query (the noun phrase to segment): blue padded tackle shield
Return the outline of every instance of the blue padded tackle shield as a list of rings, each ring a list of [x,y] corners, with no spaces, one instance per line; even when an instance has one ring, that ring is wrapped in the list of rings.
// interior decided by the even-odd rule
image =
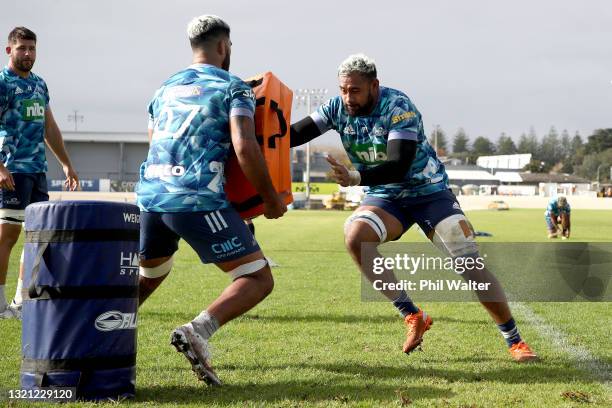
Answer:
[[[25,223],[23,313],[21,386],[24,390],[51,387],[75,387],[77,398],[93,400],[133,397],[135,392],[138,286],[139,210],[137,206],[125,203],[86,201],[38,202],[28,206],[25,212]]]

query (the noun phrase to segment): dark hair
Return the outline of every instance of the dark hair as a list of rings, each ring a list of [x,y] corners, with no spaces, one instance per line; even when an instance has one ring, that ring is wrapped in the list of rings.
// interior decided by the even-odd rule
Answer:
[[[211,42],[210,41],[219,39],[222,36],[230,37],[230,28],[228,24],[219,17],[212,15],[205,15],[194,18],[189,24],[187,30],[191,47],[195,49],[204,47]]]
[[[14,43],[18,40],[32,40],[36,42],[37,40],[36,34],[28,28],[20,26],[21,27],[16,27],[9,33],[8,38],[9,43]]]

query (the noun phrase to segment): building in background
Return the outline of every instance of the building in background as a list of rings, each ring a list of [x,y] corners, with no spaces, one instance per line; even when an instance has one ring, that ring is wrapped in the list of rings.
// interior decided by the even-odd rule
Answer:
[[[475,165],[451,164],[446,164],[445,167],[449,180],[450,187],[454,194],[473,195],[479,194],[482,186],[487,186],[489,189],[489,194],[496,194],[496,188],[500,183],[498,178],[487,171],[487,169]]]
[[[330,171],[330,166],[326,159],[327,152],[320,152],[316,151],[311,153],[310,172],[310,182],[329,182],[327,175]],[[306,151],[303,149],[292,149],[292,158],[291,163],[292,167],[291,172],[293,182],[306,182]]]
[[[585,195],[594,194],[590,189],[591,185],[589,181],[578,176],[563,174],[533,173],[522,171],[531,161],[532,154],[518,154],[514,155],[482,156],[477,158],[477,165],[461,165],[454,161],[450,161],[445,164],[451,188],[456,194],[478,195],[545,196],[553,196],[558,194],[573,195]]]
[[[82,189],[92,191],[133,191],[139,177],[139,167],[146,158],[149,146],[147,134],[143,132],[100,132],[62,131],[63,139],[74,166],[79,175]],[[47,154],[49,167],[47,175],[50,190],[61,190],[64,178],[64,174],[58,162],[51,154]]]
[[[477,158],[476,163],[477,166],[489,169],[494,173],[499,170],[504,171],[512,170],[517,171],[521,170],[530,163],[532,156],[531,152],[527,154],[499,155],[489,156],[481,156]]]
[[[537,195],[545,196],[568,195],[589,195],[596,196],[596,191],[591,191],[591,184],[589,180],[574,175],[560,174],[534,173],[521,172],[522,186],[529,186],[537,190]]]
[[[80,178],[82,189],[86,191],[133,191],[139,179],[139,167],[146,158],[149,146],[147,134],[143,132],[97,132],[63,131],[64,142]],[[483,156],[477,159],[478,165],[467,165],[459,164],[451,159],[445,163],[450,185],[455,194],[543,195],[548,196],[559,194],[572,195],[597,194],[590,190],[591,182],[578,176],[562,174],[532,173],[520,171],[531,161],[531,153],[517,155]],[[330,168],[326,160],[327,152],[311,152],[311,182],[326,182]],[[292,181],[297,182],[305,182],[306,152],[300,149],[292,149]],[[62,190],[64,174],[55,158],[48,154],[49,169],[47,175],[50,191]]]

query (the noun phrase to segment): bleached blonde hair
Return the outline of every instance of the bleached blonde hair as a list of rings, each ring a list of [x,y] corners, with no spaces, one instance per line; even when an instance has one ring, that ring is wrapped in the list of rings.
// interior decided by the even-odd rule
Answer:
[[[202,15],[192,19],[187,26],[187,33],[192,47],[201,45],[211,39],[216,37],[220,34],[230,35],[230,27],[226,22],[216,15]]]
[[[376,68],[375,61],[369,57],[361,53],[351,55],[344,60],[338,67],[338,76],[346,76],[354,73],[358,73],[366,77],[373,79],[377,78],[377,72]]]

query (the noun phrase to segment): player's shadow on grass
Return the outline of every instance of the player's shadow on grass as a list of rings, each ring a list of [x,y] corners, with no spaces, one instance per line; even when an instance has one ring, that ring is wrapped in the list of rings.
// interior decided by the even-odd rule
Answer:
[[[478,382],[485,381],[500,382],[508,384],[527,384],[567,382],[572,382],[579,378],[588,379],[589,375],[572,366],[558,365],[553,367],[544,363],[526,364],[518,364],[508,361],[509,367],[484,368],[480,370],[470,367],[465,370],[441,369],[424,367],[414,368],[409,366],[403,367],[362,367],[346,364],[321,365],[320,368],[339,373],[350,373],[374,376],[388,376],[392,378],[399,376],[406,376],[418,378],[429,377],[446,380],[450,383],[459,381],[464,382]],[[463,357],[459,358],[458,362],[464,361]],[[445,361],[440,361],[436,364],[444,364]],[[593,383],[598,379],[592,378]]]
[[[304,369],[320,371],[322,377],[331,376],[343,376],[347,378],[353,378],[357,375],[361,378],[390,379],[403,379],[407,380],[428,378],[438,381],[442,379],[449,383],[460,382],[480,382],[484,381],[499,382],[510,384],[538,384],[565,382],[574,382],[578,378],[585,381],[597,382],[598,378],[592,378],[586,373],[573,366],[564,364],[551,365],[543,363],[519,364],[509,361],[506,367],[501,366],[494,361],[485,359],[484,362],[489,361],[490,366],[479,369],[471,364],[480,363],[477,359],[463,369],[424,367],[422,361],[418,362],[419,366],[412,366],[408,360],[403,364],[393,366],[377,365],[366,365],[350,363],[333,364],[313,363],[292,364],[286,365],[227,366],[219,365],[217,373],[232,369],[260,371],[265,370],[285,370],[289,367],[294,367],[296,372]],[[465,362],[463,358],[455,359],[451,357],[443,360],[428,361],[438,366]]]
[[[333,379],[321,380],[283,381],[273,383],[253,384],[226,384],[221,387],[208,387],[203,384],[184,386],[145,386],[137,387],[136,402],[147,402],[180,404],[189,403],[222,405],[227,404],[271,403],[290,402],[297,404],[304,402],[318,403],[327,401],[331,403],[339,404],[363,401],[370,401],[375,405],[387,405],[396,401],[401,405],[402,400],[407,399],[414,401],[429,399],[451,398],[456,394],[450,390],[441,387],[425,386],[391,386],[378,384],[374,381],[365,381],[360,384],[350,385],[341,383]]]
[[[193,317],[199,313],[195,311],[176,312],[164,311],[158,311],[151,309],[139,312],[139,326],[144,319],[150,324],[156,324],[161,321],[176,322],[176,325],[183,324],[184,321],[190,321]]]
[[[288,315],[272,314],[247,314],[239,317],[234,321],[245,323],[252,321],[266,321],[278,323],[332,323],[357,324],[397,323],[399,326],[403,324],[401,317],[393,312],[384,315],[350,314],[339,314],[335,315],[327,314],[305,314],[301,315],[293,314]],[[140,323],[146,325],[148,321],[157,323],[166,322],[177,325],[185,321],[191,320],[196,312],[176,312],[148,310],[140,315]],[[475,318],[473,319],[467,318],[457,319],[445,316],[434,317],[434,322],[439,326],[440,324],[449,323],[465,325],[478,325],[489,324],[488,320]]]
[[[271,314],[267,315],[253,314],[247,314],[238,318],[243,321],[255,320],[277,322],[303,322],[307,323],[318,322],[329,323],[327,322],[340,323],[368,323],[397,322],[402,325],[402,319],[398,314],[392,313],[382,315],[342,314],[335,315],[325,314],[283,315]],[[457,319],[444,316],[434,317],[434,323],[456,323],[466,325],[480,325],[490,323],[485,319],[471,319],[467,318]]]
[[[286,315],[268,314],[270,315],[248,314],[237,318],[245,322],[252,321],[264,321],[290,323],[312,323],[316,322],[331,323],[356,323],[397,322],[401,323],[401,319],[395,315],[376,316],[368,315],[340,314],[335,315],[329,314],[310,314],[298,315],[294,314]]]
[[[401,318],[394,314],[374,316],[370,315],[352,315],[348,314],[328,315],[324,314],[286,315],[268,314],[264,315],[258,314],[246,314],[235,319],[235,323],[241,322],[262,321],[292,323],[312,323],[316,322],[331,323],[370,323],[397,322],[402,323]],[[148,324],[145,322],[176,322],[177,325],[185,321],[190,321],[197,312],[173,312],[148,310],[141,314],[141,324]]]
[[[316,363],[312,364],[278,365],[273,364],[229,366],[219,365],[217,369],[222,378],[224,373],[235,369],[240,371],[241,378],[258,379],[263,369],[271,375],[276,371],[283,373],[288,369],[295,369],[298,375],[305,370],[318,372],[317,379],[282,381],[267,383],[262,378],[259,383],[236,384],[226,383],[223,387],[217,388],[207,387],[192,380],[194,385],[177,386],[173,385],[147,385],[137,387],[136,402],[215,404],[219,405],[241,403],[290,403],[313,402],[345,403],[368,401],[375,405],[400,404],[406,398],[413,401],[451,398],[456,394],[448,388],[455,382],[468,383],[486,383],[527,384],[572,383],[579,379],[588,381],[588,375],[572,367],[563,364],[552,366],[541,363],[520,365],[509,362],[507,368],[496,365],[478,370],[471,366],[461,369],[445,369],[417,366],[386,365],[336,364]],[[387,381],[399,380],[405,383],[414,379],[439,382],[443,380],[444,384],[437,386],[419,386],[385,385]],[[359,384],[352,384],[355,378],[359,378]],[[244,374],[252,370],[252,376]],[[451,358],[449,364],[456,362]]]

